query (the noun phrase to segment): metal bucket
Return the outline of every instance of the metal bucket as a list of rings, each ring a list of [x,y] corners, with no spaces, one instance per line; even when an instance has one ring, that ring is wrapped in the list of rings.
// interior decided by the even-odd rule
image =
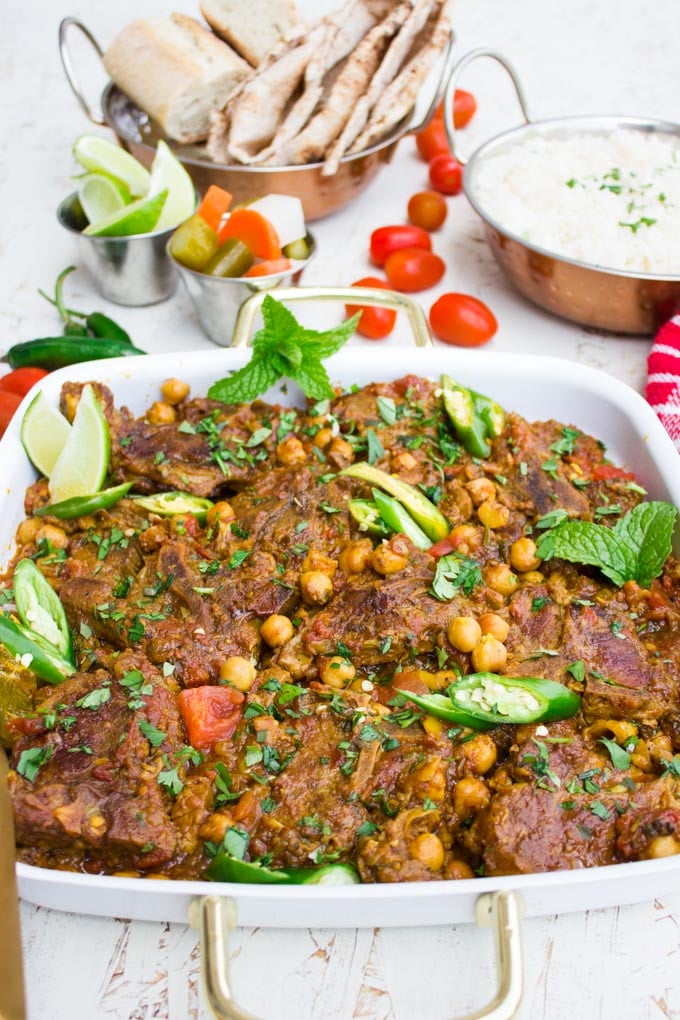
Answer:
[[[177,275],[174,265],[166,253],[166,246],[176,227],[154,232],[124,237],[86,236],[83,231],[88,222],[83,213],[76,193],[72,193],[58,206],[57,215],[59,221],[74,237],[80,260],[89,273],[102,296],[117,304],[131,306],[151,305],[169,298],[174,292],[177,282]]]

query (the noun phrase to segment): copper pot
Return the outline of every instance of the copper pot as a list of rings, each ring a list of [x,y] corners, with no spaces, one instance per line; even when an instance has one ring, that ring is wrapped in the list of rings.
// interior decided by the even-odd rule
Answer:
[[[485,159],[507,147],[518,148],[532,139],[588,133],[603,134],[619,128],[680,138],[680,126],[667,122],[619,116],[578,116],[536,121],[530,119],[522,85],[512,65],[500,54],[493,50],[479,49],[469,53],[458,62],[447,84],[444,106],[447,132],[452,152],[465,167],[463,179],[465,194],[483,222],[487,240],[496,259],[510,282],[527,298],[548,311],[586,326],[622,334],[650,335],[680,307],[680,279],[676,276],[633,272],[584,263],[555,253],[528,242],[506,229],[486,211],[478,195],[477,174]],[[454,92],[463,69],[480,57],[488,57],[500,63],[512,78],[523,114],[524,124],[494,137],[483,145],[468,159],[460,152],[452,116]]]
[[[228,190],[237,201],[247,201],[273,192],[298,197],[302,202],[306,220],[311,221],[323,218],[348,204],[364,190],[383,166],[391,161],[398,143],[405,135],[417,133],[427,125],[440,101],[452,66],[451,54],[453,41],[451,36],[435,93],[425,115],[415,124],[415,108],[381,141],[360,152],[344,156],[335,175],[322,175],[322,162],[293,166],[255,167],[214,163],[206,157],[205,146],[168,143],[192,177],[199,194],[203,194],[212,183]],[[61,58],[69,84],[86,115],[96,125],[111,128],[123,146],[147,168],[154,158],[158,140],[164,137],[157,125],[111,82],[107,85],[101,97],[101,115],[97,115],[88,103],[77,77],[67,44],[68,29],[75,28],[82,32],[101,58],[103,52],[95,37],[79,20],[67,16],[59,26],[59,43]]]

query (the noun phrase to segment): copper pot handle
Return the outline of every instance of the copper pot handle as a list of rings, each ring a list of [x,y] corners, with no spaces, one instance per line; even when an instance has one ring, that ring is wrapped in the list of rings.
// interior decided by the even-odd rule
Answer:
[[[487,57],[499,63],[505,70],[512,80],[525,123],[531,123],[526,96],[519,77],[511,63],[499,52],[491,49],[479,48],[468,52],[457,64],[451,73],[446,86],[444,98],[444,120],[450,151],[463,167],[467,162],[468,157],[460,153],[458,146],[458,138],[453,119],[453,110],[454,94],[462,72],[474,61],[482,57]]]
[[[415,345],[419,347],[434,346],[424,312],[420,304],[403,294],[394,291],[365,287],[321,287],[301,287],[277,288],[272,291],[263,290],[255,293],[243,302],[239,309],[234,327],[231,347],[247,346],[250,340],[255,316],[268,293],[282,301],[328,300],[349,303],[385,307],[404,312],[408,317]]]
[[[103,55],[103,51],[96,39],[86,26],[76,18],[66,17],[60,22],[58,35],[60,56],[67,80],[79,104],[90,121],[97,126],[108,127],[107,123],[102,114],[95,114],[88,102],[76,73],[68,45],[68,32],[70,28],[76,28],[86,37],[101,59]]]
[[[521,933],[522,900],[509,889],[481,895],[476,902],[475,913],[478,926],[493,927],[495,933],[498,988],[494,999],[485,1007],[459,1020],[512,1020],[520,1006],[523,988],[523,973]],[[217,1020],[257,1020],[253,1015],[245,1011],[235,1003],[231,989],[228,961],[227,931],[237,926],[237,907],[233,900],[215,896],[207,896],[193,900],[189,909],[190,926],[199,928],[201,957],[204,988],[208,1003]]]

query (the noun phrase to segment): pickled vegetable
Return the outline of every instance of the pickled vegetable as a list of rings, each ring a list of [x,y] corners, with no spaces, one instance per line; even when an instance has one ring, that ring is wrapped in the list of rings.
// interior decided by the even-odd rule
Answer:
[[[208,261],[203,268],[204,272],[212,276],[227,277],[241,277],[254,265],[254,256],[250,249],[242,242],[235,238],[229,238]]]
[[[171,256],[184,266],[195,271],[202,271],[208,262],[217,251],[219,246],[217,234],[197,212],[175,230],[169,244],[169,249]]]

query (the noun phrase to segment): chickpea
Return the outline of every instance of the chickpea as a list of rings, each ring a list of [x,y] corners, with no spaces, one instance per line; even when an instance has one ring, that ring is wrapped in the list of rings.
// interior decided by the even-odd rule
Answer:
[[[174,407],[187,397],[190,391],[190,384],[176,378],[169,378],[162,383],[161,388],[161,392],[165,401]]]
[[[475,671],[482,671],[497,672],[506,664],[508,653],[504,645],[495,637],[491,634],[484,634],[472,652],[471,659]]]
[[[327,457],[334,467],[341,469],[350,465],[354,460],[354,451],[350,443],[340,437],[335,437],[327,449]]]
[[[484,613],[477,619],[483,635],[484,634],[490,634],[500,642],[505,642],[509,632],[509,625],[503,618],[494,613]]]
[[[472,552],[480,547],[482,542],[482,530],[470,524],[461,524],[453,528],[448,536],[454,549],[458,552],[464,555],[468,555]]]
[[[333,656],[324,660],[319,672],[320,679],[327,685],[336,689],[341,689],[347,686],[354,678],[356,674],[355,667],[346,659],[340,656]]]
[[[390,464],[390,468],[392,472],[406,471],[410,471],[417,466],[418,460],[408,451],[404,451],[394,455],[391,459]]]
[[[303,601],[308,605],[323,605],[328,602],[333,593],[333,586],[331,578],[326,574],[316,570],[301,573],[300,578],[300,590]]]
[[[175,408],[168,403],[161,401],[155,401],[147,411],[146,417],[149,423],[157,425],[168,424],[175,422],[176,417]]]
[[[450,620],[447,629],[447,637],[452,646],[458,650],[465,653],[472,652],[482,636],[482,630],[477,620],[470,616],[459,616]]]
[[[663,761],[670,761],[673,756],[673,752],[671,740],[669,736],[663,733],[659,733],[647,740],[647,744],[651,759],[658,764]]]
[[[302,442],[294,435],[288,435],[283,441],[279,443],[276,449],[276,455],[281,464],[287,467],[292,467],[299,466],[305,462],[307,458]]]
[[[313,443],[318,449],[323,449],[331,443],[334,437],[332,428],[328,427],[323,427],[315,435],[313,439]]]
[[[370,539],[366,538],[349,542],[343,549],[339,557],[339,567],[346,573],[360,573],[368,568],[373,550],[373,546]]]
[[[504,596],[510,596],[518,589],[519,585],[518,579],[508,566],[504,564],[498,564],[487,567],[485,571],[485,579],[488,586],[493,590]]]
[[[680,842],[672,835],[658,836],[651,840],[647,848],[646,855],[649,859],[656,859],[680,854]]]
[[[487,500],[480,505],[477,510],[477,515],[481,523],[492,530],[502,528],[508,524],[510,517],[510,512],[509,508],[499,502],[495,501]]]
[[[334,576],[338,565],[337,561],[316,550],[310,550],[303,561],[301,568],[302,572],[318,571],[330,577]]]
[[[432,871],[438,871],[442,868],[444,861],[444,848],[442,842],[436,834],[427,832],[417,836],[409,843],[409,856]]]
[[[539,571],[529,571],[522,574],[522,578],[523,582],[530,584],[540,584],[544,582],[545,578],[544,574]]]
[[[474,775],[484,775],[493,767],[497,759],[497,749],[489,734],[479,734],[470,740],[460,745],[460,754],[466,766],[468,772]]]
[[[408,556],[393,549],[388,542],[383,542],[372,552],[371,559],[371,564],[374,570],[381,575],[386,576],[399,572],[407,566],[408,562]]]
[[[233,824],[233,820],[230,814],[217,812],[208,816],[201,825],[199,830],[199,834],[202,839],[215,842],[220,845],[228,828]]]
[[[457,784],[454,793],[454,808],[458,816],[464,820],[469,817],[488,804],[490,797],[490,791],[484,782],[476,777],[470,776],[462,778]]]
[[[230,503],[226,501],[219,501],[212,506],[208,511],[206,517],[207,523],[213,527],[220,524],[228,524],[234,519],[235,515]]]
[[[26,518],[19,526],[17,530],[17,540],[20,545],[28,545],[34,542],[38,531],[42,525],[42,521],[37,518]]]
[[[497,492],[495,484],[489,479],[485,477],[480,477],[474,479],[466,484],[465,487],[469,494],[474,505],[479,506],[485,502],[495,500]]]
[[[285,616],[278,614],[271,614],[263,623],[260,630],[261,638],[272,648],[277,648],[289,641],[293,635],[294,631],[293,623]]]
[[[221,663],[220,668],[220,678],[243,693],[247,692],[250,688],[255,678],[256,672],[255,666],[250,660],[240,656],[230,656]]]
[[[445,871],[445,878],[452,880],[458,880],[474,878],[474,873],[471,867],[465,861],[454,859],[447,864]]]
[[[63,529],[49,524],[44,524],[37,529],[35,536],[36,543],[47,542],[57,548],[66,549],[69,543],[69,539]]]
[[[513,543],[510,550],[510,562],[513,568],[522,573],[535,570],[542,562],[536,555],[537,544],[530,538],[526,537],[522,537]]]

